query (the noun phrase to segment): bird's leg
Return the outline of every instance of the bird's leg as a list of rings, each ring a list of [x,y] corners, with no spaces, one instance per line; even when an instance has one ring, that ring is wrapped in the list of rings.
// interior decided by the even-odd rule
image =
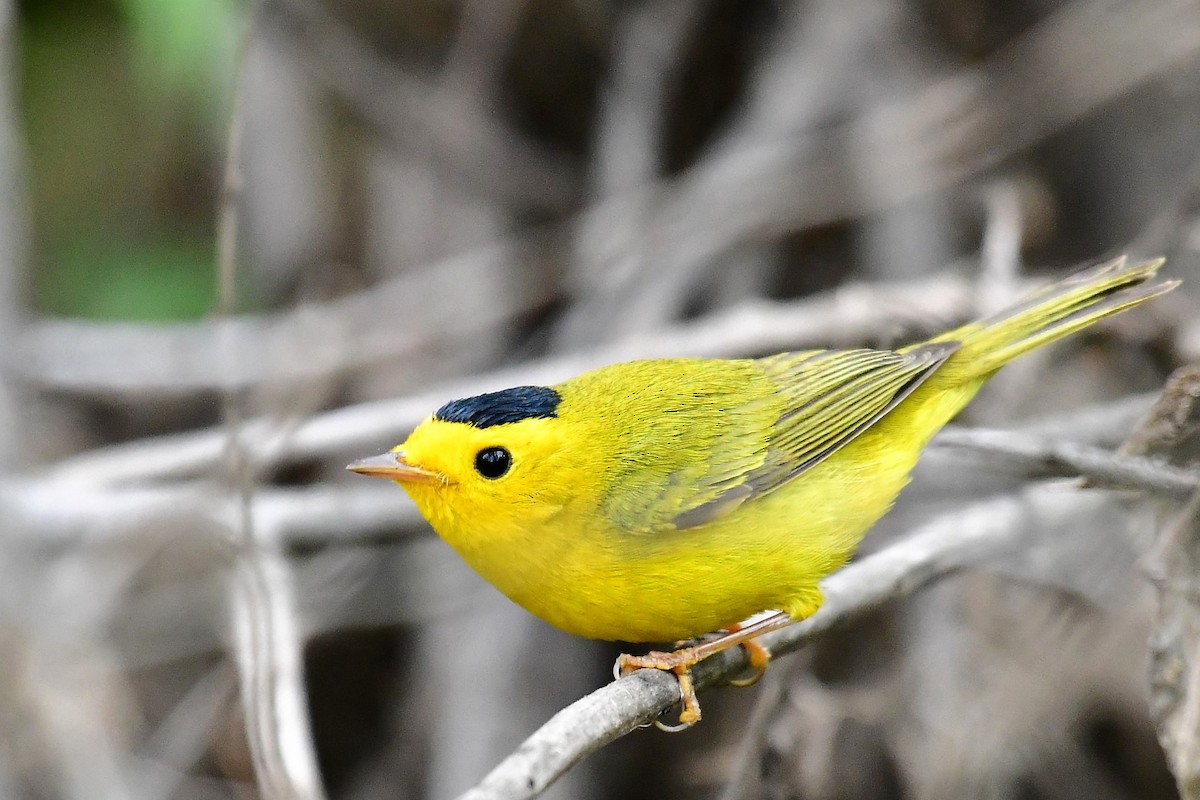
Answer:
[[[704,659],[735,645],[743,645],[748,653],[751,667],[757,671],[752,679],[733,683],[737,685],[748,685],[756,681],[765,669],[770,657],[768,649],[752,639],[763,634],[792,624],[796,620],[785,612],[778,612],[751,623],[733,625],[721,635],[707,641],[670,652],[652,651],[643,656],[621,654],[616,663],[616,672],[622,676],[643,668],[674,672],[679,683],[682,707],[678,726],[666,726],[656,722],[661,729],[673,732],[689,727],[702,719],[690,672],[691,668]]]
[[[748,687],[758,682],[764,675],[771,657],[769,649],[757,639],[748,639],[738,643],[746,652],[751,673],[744,677],[729,680],[729,684],[736,687]],[[736,623],[725,630],[729,634],[739,633],[745,626],[741,623]]]

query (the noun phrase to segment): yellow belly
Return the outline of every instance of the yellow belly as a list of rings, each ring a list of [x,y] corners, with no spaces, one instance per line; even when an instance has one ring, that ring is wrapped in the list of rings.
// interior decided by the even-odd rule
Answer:
[[[555,626],[585,637],[634,641],[670,641],[689,638],[735,623],[765,609],[783,609],[796,618],[809,616],[821,603],[818,581],[845,563],[866,531],[885,513],[905,482],[916,457],[875,459],[866,462],[846,457],[828,460],[796,481],[708,525],[666,534],[632,534],[610,530],[562,532],[573,544],[534,586],[503,586],[503,576],[487,576],[518,603]]]

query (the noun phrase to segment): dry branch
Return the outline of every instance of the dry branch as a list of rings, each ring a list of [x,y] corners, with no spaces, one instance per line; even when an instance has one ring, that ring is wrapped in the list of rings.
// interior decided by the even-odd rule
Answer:
[[[1200,458],[1200,365],[1190,365],[1176,370],[1167,382],[1158,400],[1121,446],[1120,453],[1132,455],[1151,455],[1168,459],[1173,463],[1185,463]]]
[[[1150,574],[1158,590],[1159,608],[1151,641],[1151,711],[1158,727],[1158,734],[1183,800],[1197,800],[1200,796],[1200,599],[1196,576],[1200,573],[1200,491],[1163,531]]]
[[[1145,570],[1157,590],[1159,605],[1150,644],[1151,713],[1182,799],[1200,799],[1200,579],[1200,491],[1195,491],[1183,511],[1173,516],[1161,530],[1158,541],[1145,560]],[[1197,458],[1194,448],[1200,439],[1200,368],[1193,366],[1177,370],[1168,381],[1158,402],[1125,443],[1124,452],[1147,453],[1179,462]]]
[[[28,479],[9,479],[0,483],[0,507],[5,517],[28,533],[30,543],[54,549],[69,544],[89,544],[129,537],[140,530],[159,527],[174,520],[203,520],[226,532],[234,528],[239,510],[224,486],[199,482],[167,487],[83,488],[72,492],[70,504],[62,502],[63,487]],[[359,482],[343,485],[323,485],[300,489],[258,489],[251,501],[252,526],[291,546],[325,543],[372,541],[378,537],[421,526],[421,519],[405,495],[393,487]]]
[[[1140,85],[1200,56],[1200,17],[1189,0],[1138,0],[1117,15],[1097,3],[1072,2],[981,67],[964,71],[846,121],[785,137],[764,137],[711,155],[677,181],[665,186],[653,184],[595,205],[587,213],[598,218],[588,226],[603,230],[605,220],[620,219],[623,208],[653,209],[642,222],[654,241],[672,244],[654,249],[656,271],[674,276],[673,294],[689,290],[698,272],[734,244],[775,232],[787,232],[877,212],[963,182]],[[870,181],[857,181],[837,170],[848,145],[872,165]],[[585,274],[587,292],[604,292],[612,267],[634,255],[620,249],[605,268]],[[1103,76],[1097,74],[1096,52],[1103,52]]]
[[[531,255],[528,247],[502,244],[460,254],[336,300],[302,305],[286,313],[234,316],[187,324],[108,323],[63,319],[40,319],[23,328],[10,352],[7,365],[15,375],[37,387],[140,396],[240,389],[327,380],[383,362],[421,354],[447,343],[461,342],[502,325],[550,301],[553,286],[532,276],[525,262]],[[460,292],[462,286],[473,286],[474,292]]]
[[[938,446],[974,450],[991,457],[1018,463],[1025,468],[1028,477],[1069,477],[1084,476],[1096,485],[1116,489],[1137,489],[1184,500],[1200,487],[1200,474],[1168,465],[1152,459],[1128,456],[1074,442],[1060,441],[1014,431],[948,427],[938,434],[935,440]]]
[[[256,784],[264,797],[282,800],[318,800],[325,797],[317,764],[303,676],[302,640],[291,568],[279,547],[263,548],[262,537],[256,537],[257,552],[241,552],[235,568],[231,606],[234,635],[234,653],[239,669],[243,710],[249,744],[255,761]]]

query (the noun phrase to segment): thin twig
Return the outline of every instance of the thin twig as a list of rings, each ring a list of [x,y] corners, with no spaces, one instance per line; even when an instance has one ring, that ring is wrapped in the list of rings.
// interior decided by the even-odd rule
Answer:
[[[1013,180],[997,181],[986,189],[987,222],[984,232],[981,257],[982,267],[978,284],[978,307],[981,315],[993,314],[1014,301],[1020,276],[1020,251],[1022,235],[1020,194]]]
[[[523,0],[468,0],[462,6],[458,28],[439,77],[442,90],[455,97],[456,101],[484,108],[494,105],[499,81],[504,72],[505,60],[510,54],[517,27],[525,10]]]
[[[148,774],[140,796],[150,798],[173,797],[206,751],[217,724],[236,688],[233,672],[225,663],[207,671],[160,722],[150,735],[142,748],[147,758],[160,768]]]
[[[1167,518],[1150,550],[1142,556],[1142,569],[1156,590],[1158,602],[1150,645],[1150,712],[1181,797],[1191,800],[1200,796],[1200,648],[1200,606],[1197,602],[1197,568],[1200,563],[1200,489],[1193,492],[1182,510]],[[1166,382],[1161,397],[1120,448],[1123,454],[1147,454],[1177,463],[1186,463],[1194,458],[1194,436],[1200,429],[1200,367],[1193,365],[1177,369]]]
[[[1150,455],[1185,460],[1193,454],[1179,451],[1182,445],[1186,451],[1188,441],[1200,436],[1200,370],[1200,364],[1190,364],[1174,371],[1168,379],[1157,401],[1120,447],[1119,452],[1128,455]]]
[[[13,90],[11,79],[17,72],[11,46],[16,12],[11,0],[0,4],[0,67],[3,71],[0,81],[0,186],[6,187],[0,197],[0,341],[11,342],[23,327],[24,314],[21,308],[22,278],[28,250],[28,225],[20,137],[17,126]],[[23,448],[20,441],[24,427],[18,421],[18,401],[7,369],[0,376],[0,465],[6,468],[18,465]]]
[[[939,433],[935,440],[936,446],[974,450],[993,458],[999,456],[1002,460],[1021,465],[1031,477],[1087,477],[1092,483],[1106,488],[1137,489],[1180,499],[1188,497],[1200,486],[1200,473],[1181,469],[1148,458],[1129,456],[1075,442],[1060,441],[1015,431],[949,427]]]
[[[436,89],[381,56],[319,3],[308,0],[264,0],[268,21],[294,42],[297,50],[309,59],[318,77],[345,99],[352,109],[402,152],[415,150],[432,160],[450,182],[460,184],[478,196],[504,202],[515,202],[539,208],[560,209],[568,204],[573,193],[572,168],[567,158],[527,139],[510,126],[472,105],[440,103]]]
[[[774,712],[786,693],[786,686],[795,671],[793,662],[786,668],[771,670],[765,675],[751,715],[741,736],[740,751],[729,778],[720,795],[719,800],[741,800],[750,796],[759,774],[758,770],[767,742],[768,727],[774,718]]]
[[[301,637],[291,571],[277,538],[266,536],[254,526],[253,499],[254,477],[241,435],[243,420],[242,397],[226,391],[222,404],[226,434],[226,472],[239,509],[233,527],[240,545],[232,583],[232,609],[235,657],[241,684],[242,709],[259,792],[269,800],[324,799],[310,725],[302,669]],[[243,93],[246,53],[253,35],[258,6],[252,3],[240,56],[233,98],[224,176],[218,216],[217,245],[218,317],[228,318],[236,311],[238,215],[241,186],[241,144],[245,110]]]
[[[655,308],[655,316],[643,319],[627,300],[648,282],[665,278],[658,275],[646,225],[655,208],[657,193],[642,191],[642,187],[657,185],[664,171],[662,152],[666,124],[671,107],[668,94],[677,81],[678,67],[697,24],[711,4],[703,2],[682,3],[656,0],[626,9],[615,32],[611,76],[600,99],[597,146],[592,188],[599,197],[629,197],[628,202],[599,203],[592,213],[583,214],[574,228],[575,242],[570,267],[577,282],[589,282],[594,272],[600,269],[608,279],[579,296],[558,324],[558,344],[565,349],[574,349],[582,343],[612,338],[614,333],[632,325],[643,329],[661,321],[664,308]]]

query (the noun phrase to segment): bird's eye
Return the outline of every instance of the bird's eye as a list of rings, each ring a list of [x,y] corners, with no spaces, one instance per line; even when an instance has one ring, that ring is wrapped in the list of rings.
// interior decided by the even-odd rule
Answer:
[[[475,468],[479,474],[488,479],[497,479],[503,476],[511,467],[512,459],[510,452],[502,447],[489,447],[478,452],[474,461]]]

